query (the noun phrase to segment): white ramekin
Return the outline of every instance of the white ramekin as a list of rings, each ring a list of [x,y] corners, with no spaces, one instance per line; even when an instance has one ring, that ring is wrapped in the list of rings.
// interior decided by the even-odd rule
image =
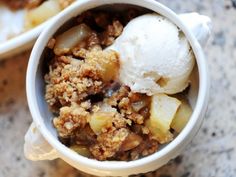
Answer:
[[[209,26],[210,22],[209,18],[194,13],[179,16],[163,5],[153,0],[85,0],[77,2],[72,6],[64,11],[54,19],[41,34],[36,43],[31,54],[28,66],[26,83],[27,87],[27,95],[29,107],[33,118],[33,123],[26,135],[25,140],[25,156],[32,160],[41,160],[59,158],[63,159],[71,165],[80,170],[94,175],[109,176],[119,176],[142,173],[154,170],[165,164],[170,160],[176,157],[192,139],[200,128],[207,106],[209,91],[209,84],[207,66],[200,43],[204,44],[209,36],[210,32]],[[44,83],[42,71],[42,60],[41,56],[49,40],[60,27],[67,21],[85,11],[92,8],[107,4],[114,4],[114,3],[135,5],[149,9],[162,15],[169,19],[179,27],[184,33],[190,42],[196,58],[196,64],[195,77],[192,77],[192,87],[190,91],[190,98],[194,111],[188,123],[181,133],[171,142],[157,152],[144,158],[129,162],[119,161],[99,161],[87,158],[77,154],[62,144],[57,137],[56,132],[51,123],[52,115],[48,110],[44,97]]]

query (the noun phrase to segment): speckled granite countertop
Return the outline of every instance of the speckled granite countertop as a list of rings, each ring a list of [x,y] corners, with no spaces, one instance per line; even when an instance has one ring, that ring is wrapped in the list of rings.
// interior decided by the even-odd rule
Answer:
[[[236,91],[235,93],[236,84],[236,1],[225,0],[160,0],[165,4],[177,12],[185,12],[196,11],[211,17],[213,21],[214,31],[213,36],[206,49],[206,53],[210,71],[211,79],[211,94],[208,111],[206,115],[204,123],[198,134],[192,142],[180,156],[165,166],[155,172],[143,175],[144,176],[169,177],[236,177]],[[23,153],[24,135],[31,122],[31,116],[28,109],[25,92],[25,76],[29,52],[20,55],[4,61],[0,61],[0,145],[0,177],[73,177],[86,176],[71,167],[64,162],[59,160],[48,162],[32,162],[25,159]]]

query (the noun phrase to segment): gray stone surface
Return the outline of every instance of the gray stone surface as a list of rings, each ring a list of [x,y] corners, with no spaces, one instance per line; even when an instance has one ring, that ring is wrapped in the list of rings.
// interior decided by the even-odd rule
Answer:
[[[204,123],[198,134],[191,143],[180,156],[165,166],[154,172],[142,176],[173,177],[235,177],[236,175],[236,80],[236,2],[228,0],[162,0],[160,1],[178,13],[195,11],[210,16],[213,21],[213,34],[211,39],[205,50],[208,62],[211,79],[211,93],[208,111],[206,115]],[[25,159],[23,153],[24,135],[31,122],[31,117],[27,105],[25,91],[25,76],[29,53],[25,53],[4,61],[0,61],[0,159],[0,177],[73,177],[86,176],[71,167],[61,160],[46,162],[32,162]]]

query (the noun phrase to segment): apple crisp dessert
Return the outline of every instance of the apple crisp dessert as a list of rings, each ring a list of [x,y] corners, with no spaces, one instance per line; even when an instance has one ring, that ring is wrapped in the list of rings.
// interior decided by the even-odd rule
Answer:
[[[48,71],[45,75],[45,98],[49,106],[50,110],[54,113],[53,124],[57,131],[60,141],[67,146],[81,155],[103,161],[106,160],[119,160],[126,161],[135,160],[157,152],[161,145],[168,143],[183,129],[193,111],[183,93],[176,95],[157,94],[150,96],[145,94],[132,92],[129,87],[120,83],[118,77],[120,64],[119,55],[116,51],[107,49],[123,31],[123,27],[132,19],[140,14],[138,11],[131,9],[122,14],[100,11],[88,11],[80,15],[76,18],[73,26],[50,39],[47,48],[48,54],[46,59],[48,62]]]

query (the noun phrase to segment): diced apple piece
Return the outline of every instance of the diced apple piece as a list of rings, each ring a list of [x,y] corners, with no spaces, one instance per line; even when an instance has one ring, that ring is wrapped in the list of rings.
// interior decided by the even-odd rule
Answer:
[[[32,28],[38,25],[47,20],[51,17],[55,15],[61,11],[62,10],[60,6],[58,1],[54,0],[48,0],[50,1],[46,1],[39,6],[33,9],[27,11],[26,16],[26,28]]]
[[[160,125],[159,129],[160,129],[164,132],[169,130],[170,129],[170,125],[181,103],[179,100],[173,97],[168,96],[165,94],[157,94],[153,96],[152,95],[151,106],[150,119],[152,122],[156,122]]]
[[[184,128],[192,114],[192,109],[188,102],[186,101],[188,100],[182,99],[181,100],[181,104],[171,124],[171,128],[173,128],[177,133],[181,132],[183,128]]]
[[[143,140],[140,136],[134,133],[130,133],[122,143],[120,149],[120,151],[127,151],[132,149],[138,146]]]
[[[105,112],[96,112],[95,114],[94,112],[89,121],[89,123],[91,128],[94,132],[94,133],[98,135],[99,134],[101,133],[103,128],[107,128],[111,126],[112,126],[112,118],[114,114],[113,113]]]
[[[134,111],[138,112],[148,104],[146,100],[140,100],[140,101],[132,103],[131,105],[134,110]]]
[[[168,96],[165,94],[157,94],[152,96],[151,101],[150,118],[146,123],[147,126],[150,130],[153,135],[161,144],[166,143],[172,140],[173,135],[169,132],[171,123],[174,118],[177,111],[181,103],[178,99]]]
[[[69,148],[81,155],[87,157],[91,157],[91,154],[88,148],[84,146],[80,145],[74,145]]]
[[[83,24],[80,24],[71,28],[63,33],[56,37],[56,41],[54,49],[54,53],[57,55],[62,55],[67,53],[71,51],[71,49],[84,40],[90,36],[92,31],[91,30],[87,25],[82,23]]]
[[[88,54],[85,61],[91,66],[92,66],[98,70],[101,78],[103,81],[108,82],[114,79],[117,75],[119,71],[119,54],[112,50],[107,50],[105,51],[95,51],[88,53]]]
[[[145,122],[146,124],[146,125],[156,140],[161,144],[163,144],[169,142],[173,139],[173,135],[169,130],[164,132],[158,128],[158,127],[154,121],[154,123],[149,119]]]
[[[102,69],[101,72],[102,70],[101,74],[102,78],[105,82],[107,82],[111,80],[115,79],[116,75],[117,76],[119,69],[119,58],[117,54],[113,51],[112,53],[111,51],[107,58],[104,58],[107,60],[100,60],[100,63],[99,63]]]

